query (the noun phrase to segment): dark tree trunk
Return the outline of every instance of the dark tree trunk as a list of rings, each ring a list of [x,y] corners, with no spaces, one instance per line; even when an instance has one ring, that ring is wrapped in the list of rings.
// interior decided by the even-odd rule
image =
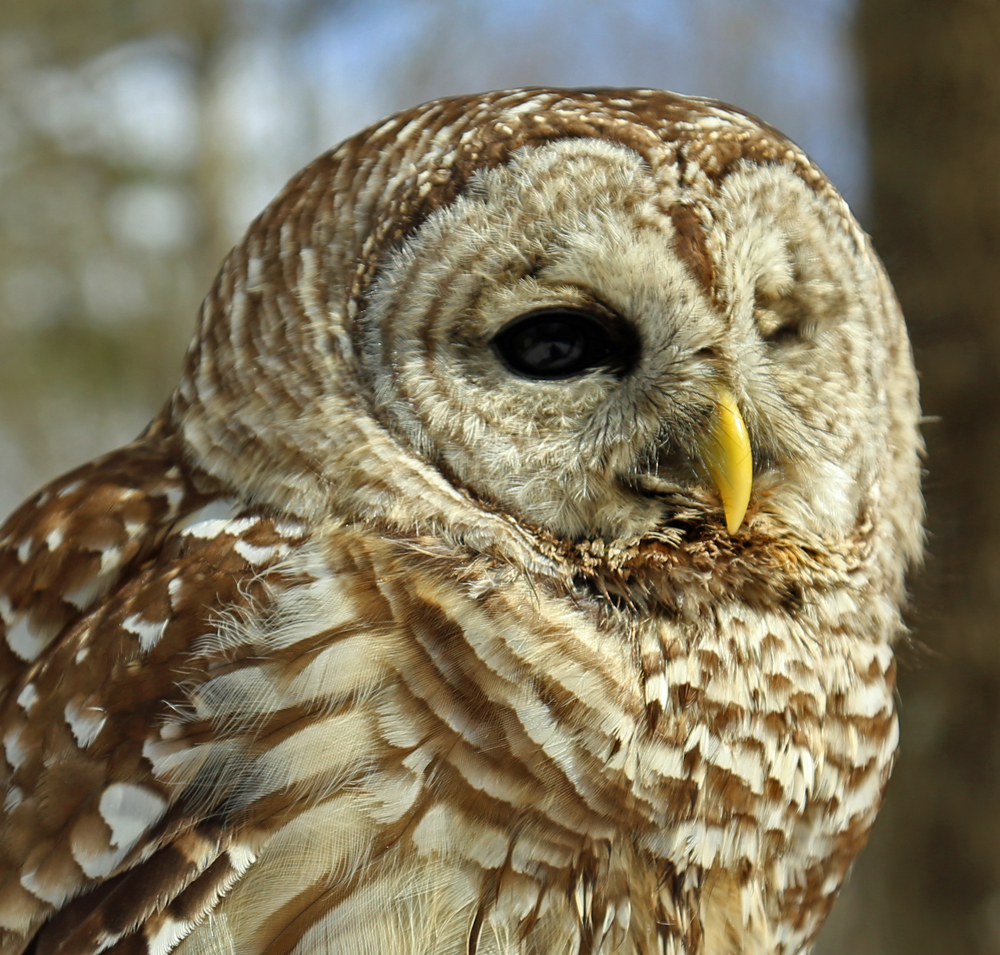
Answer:
[[[921,375],[928,447],[929,558],[925,572],[913,582],[915,637],[925,648],[903,652],[901,679],[902,753],[889,789],[887,805],[856,877],[866,891],[848,890],[844,918],[855,922],[851,935],[864,941],[854,950],[891,955],[1000,952],[1000,0],[859,0],[859,57],[866,84],[873,181],[870,226],[906,313]]]

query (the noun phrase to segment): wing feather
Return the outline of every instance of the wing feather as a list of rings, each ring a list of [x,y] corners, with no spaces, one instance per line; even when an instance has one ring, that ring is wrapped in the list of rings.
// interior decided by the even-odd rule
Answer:
[[[172,751],[178,767],[190,753],[208,769],[228,744],[191,712],[191,688],[254,655],[253,646],[238,648],[203,636],[266,611],[271,590],[288,586],[278,568],[291,547],[302,542],[307,529],[291,522],[278,523],[239,504],[197,492],[172,496],[168,510],[146,507],[130,553],[101,598],[72,614],[32,660],[17,660],[0,703],[0,735],[6,746],[0,781],[7,797],[0,821],[0,953],[15,955],[32,946],[35,953],[168,952],[202,919],[250,864],[255,853],[244,837],[225,830],[219,807],[231,794],[226,785],[192,786],[190,773],[155,775],[149,753]],[[67,577],[53,570],[59,560],[67,568],[79,557],[79,549],[31,561],[10,573],[9,555],[30,530],[32,512],[44,530],[48,503],[42,498],[13,517],[5,532],[8,574],[1,580],[12,606],[46,588],[57,594]],[[109,522],[109,539],[126,531],[131,510],[122,503]],[[186,736],[175,732],[179,713],[185,715]],[[120,492],[128,478],[115,478]]]
[[[82,466],[51,482],[14,512],[0,530],[0,693],[56,638],[156,552],[169,528],[179,519],[218,497],[221,491],[204,475],[196,474],[182,464],[171,439],[154,423],[144,436],[132,444]]]

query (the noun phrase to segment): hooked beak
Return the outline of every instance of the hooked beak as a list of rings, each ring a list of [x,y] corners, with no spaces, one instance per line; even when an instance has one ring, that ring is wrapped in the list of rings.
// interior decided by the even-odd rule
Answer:
[[[707,470],[718,490],[723,506],[728,531],[732,535],[739,530],[746,513],[752,488],[753,474],[753,456],[747,429],[734,397],[726,388],[719,386],[716,409],[712,416],[708,432],[701,442],[702,457]]]

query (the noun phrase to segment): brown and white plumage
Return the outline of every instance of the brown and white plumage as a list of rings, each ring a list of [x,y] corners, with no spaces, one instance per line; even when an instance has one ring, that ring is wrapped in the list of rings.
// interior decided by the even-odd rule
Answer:
[[[55,482],[22,507],[0,531],[0,616],[5,805],[0,853],[0,953],[98,953],[474,953],[478,955],[795,953],[807,951],[874,819],[897,747],[892,642],[899,634],[904,572],[921,548],[916,383],[904,327],[885,273],[842,199],[806,156],[774,130],[727,106],[658,91],[522,91],[440,100],[389,119],[307,166],[251,227],[208,295],[181,383],[162,414],[137,442]],[[548,309],[620,324],[635,341],[629,365],[539,380],[512,371],[495,344],[518,317]],[[703,451],[722,388],[734,398],[754,446],[753,494],[744,524],[730,535]]]

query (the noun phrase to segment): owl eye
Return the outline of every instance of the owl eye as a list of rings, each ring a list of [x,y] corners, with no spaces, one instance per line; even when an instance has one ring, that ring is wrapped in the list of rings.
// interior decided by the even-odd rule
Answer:
[[[581,310],[566,308],[547,308],[528,313],[515,319],[501,330],[493,340],[494,349],[510,370],[523,377],[542,380],[567,378],[594,368],[603,367],[622,374],[633,361],[636,349],[635,335],[613,328],[603,319]]]

